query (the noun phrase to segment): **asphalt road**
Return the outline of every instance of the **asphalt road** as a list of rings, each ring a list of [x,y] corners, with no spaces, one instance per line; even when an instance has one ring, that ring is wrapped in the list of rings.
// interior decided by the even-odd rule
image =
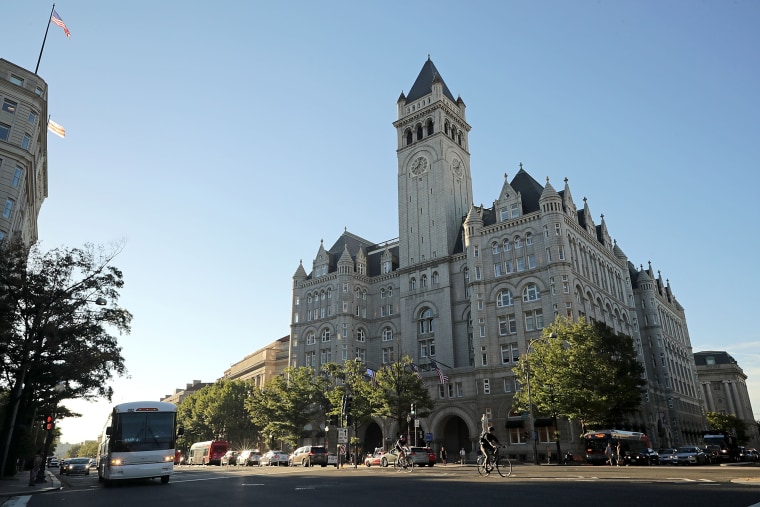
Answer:
[[[364,467],[342,469],[287,467],[178,467],[169,485],[161,485],[158,480],[138,481],[107,487],[99,483],[95,474],[85,477],[62,477],[62,490],[31,496],[26,504],[33,507],[70,506],[104,507],[213,506],[238,507],[255,505],[284,507],[347,506],[365,507],[402,505],[425,506],[499,505],[584,507],[595,506],[743,507],[760,506],[760,467],[661,467],[515,466],[512,478],[480,477],[473,466],[436,466],[432,468],[415,469],[412,473],[397,472],[390,468]]]

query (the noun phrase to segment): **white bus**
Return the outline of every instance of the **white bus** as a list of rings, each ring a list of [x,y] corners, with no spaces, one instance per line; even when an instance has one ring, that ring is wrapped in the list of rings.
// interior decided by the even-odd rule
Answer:
[[[106,421],[100,443],[97,464],[99,481],[107,483],[117,480],[160,477],[162,484],[167,484],[173,471],[174,463],[176,437],[182,434],[182,428],[177,429],[176,413],[177,409],[176,405],[166,402],[144,401],[124,403],[114,406]]]

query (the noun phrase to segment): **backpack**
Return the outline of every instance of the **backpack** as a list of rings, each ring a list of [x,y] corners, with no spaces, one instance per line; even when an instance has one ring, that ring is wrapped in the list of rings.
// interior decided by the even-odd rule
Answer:
[[[480,441],[482,444],[486,444],[490,445],[490,442],[488,438],[487,439],[488,433],[489,432],[483,432],[480,437]]]

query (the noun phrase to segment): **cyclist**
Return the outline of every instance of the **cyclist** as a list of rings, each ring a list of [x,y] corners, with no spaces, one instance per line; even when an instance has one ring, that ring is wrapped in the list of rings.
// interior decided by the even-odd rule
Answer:
[[[395,446],[395,447],[398,452],[398,456],[401,457],[406,457],[405,451],[404,449],[406,445],[406,438],[404,434],[399,434],[398,440],[396,441]]]
[[[490,473],[490,465],[491,457],[497,449],[497,446],[502,444],[495,435],[495,429],[492,425],[489,429],[480,436],[480,447],[485,457],[486,471]]]

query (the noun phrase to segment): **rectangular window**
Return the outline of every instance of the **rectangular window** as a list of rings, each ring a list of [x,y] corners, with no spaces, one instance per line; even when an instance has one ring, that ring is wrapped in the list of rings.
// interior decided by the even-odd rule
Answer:
[[[505,393],[509,393],[513,392],[514,388],[514,381],[513,377],[505,377],[504,380],[504,391]]]
[[[507,316],[508,324],[508,331],[510,334],[514,334],[517,332],[516,327],[516,319],[515,314],[510,314]]]
[[[481,280],[481,270],[480,266],[476,266],[476,280]]]
[[[543,329],[543,319],[542,310],[533,310],[525,313],[525,327],[526,331],[531,331]]]
[[[523,257],[519,257],[518,259],[517,257],[517,271],[520,272],[525,270],[525,260]]]
[[[501,208],[500,211],[500,221],[504,221],[509,219],[510,218],[509,214],[509,210],[506,208]]]
[[[12,199],[8,198],[6,201],[5,207],[3,213],[3,217],[5,218],[9,218],[11,214],[14,205],[14,201]]]
[[[342,346],[341,356],[343,361],[349,360],[348,359],[348,344],[344,343]]]
[[[16,166],[12,180],[12,187],[14,188],[18,188],[20,184],[20,180],[23,173],[22,167]]]
[[[501,263],[495,263],[494,266],[494,275],[495,277],[499,277],[502,276],[502,267]]]
[[[560,234],[561,236],[561,227],[559,223],[556,223],[555,226],[555,234],[559,236]]]
[[[561,246],[559,248],[559,259],[561,260],[565,260],[565,253],[564,248],[565,247]]]
[[[0,140],[8,141],[11,126],[6,124],[0,123]]]
[[[35,89],[35,93],[40,96],[42,96],[43,92],[43,89],[39,87],[36,87]]]
[[[10,82],[14,84],[19,86],[23,86],[24,82],[24,79],[15,75],[11,74],[10,78]]]
[[[395,361],[394,349],[393,347],[382,348],[382,360],[383,364],[387,364],[392,363]]]
[[[523,428],[508,428],[509,444],[525,444]]]
[[[486,335],[486,329],[485,325],[481,325],[479,326],[480,332],[480,337],[485,337]]]
[[[456,382],[455,385],[456,393],[456,397],[463,397],[463,386],[461,382]]]
[[[316,352],[314,351],[310,351],[305,353],[305,366],[309,366],[314,367],[316,366]]]
[[[511,273],[514,271],[513,266],[513,261],[509,260],[510,261],[505,261],[504,264],[506,273]]]
[[[490,394],[490,380],[488,379],[483,379],[483,393],[486,394]]]
[[[527,256],[528,260],[528,268],[531,269],[535,268],[536,266],[536,259],[534,254],[530,254]]]
[[[3,102],[2,107],[2,111],[8,112],[12,114],[15,114],[17,107],[17,103],[6,98]]]
[[[479,248],[476,244],[474,247],[473,245],[473,253],[474,257],[479,257]]]
[[[36,123],[38,116],[35,112],[34,113],[33,111],[29,113],[28,120],[31,125],[37,124]]]
[[[385,306],[381,306],[381,317],[385,317],[386,313],[386,308]]]
[[[448,393],[447,393],[449,398],[453,398],[454,396],[454,385],[450,383],[448,383],[447,385],[446,383]]]
[[[511,218],[515,218],[519,217],[519,207],[517,203],[511,205]]]

